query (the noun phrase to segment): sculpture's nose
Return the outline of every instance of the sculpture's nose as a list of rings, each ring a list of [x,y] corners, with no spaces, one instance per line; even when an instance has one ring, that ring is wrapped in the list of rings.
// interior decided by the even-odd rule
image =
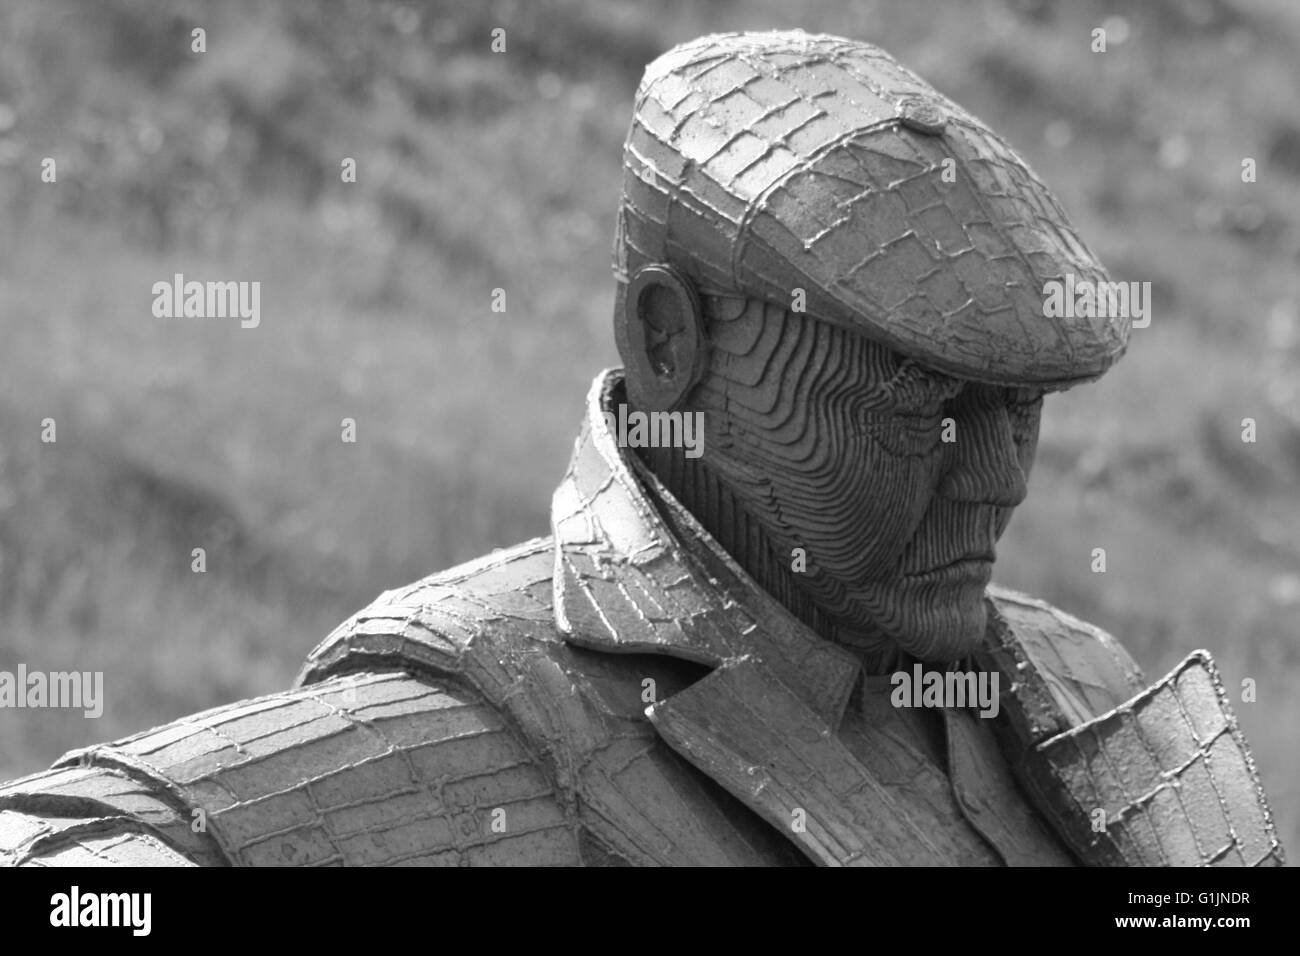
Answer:
[[[990,389],[968,389],[949,407],[956,424],[954,441],[949,443],[944,473],[939,483],[938,494],[945,498],[989,504],[1001,507],[1016,507],[1027,495],[1026,476],[1020,464],[1006,404]]]

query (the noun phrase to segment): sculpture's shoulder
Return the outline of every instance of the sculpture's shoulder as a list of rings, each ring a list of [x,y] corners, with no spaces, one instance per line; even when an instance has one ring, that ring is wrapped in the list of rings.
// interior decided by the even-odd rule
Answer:
[[[556,629],[554,598],[555,551],[552,538],[540,538],[389,592],[342,625],[312,652],[300,678],[304,686],[377,667],[394,668],[478,696],[504,720],[553,785],[555,796],[577,828],[578,851],[584,864],[716,865],[803,862],[799,854],[747,809],[661,743],[645,714],[647,704],[686,688],[702,676],[702,667],[666,655],[598,652],[569,644]],[[619,583],[620,569],[610,566],[608,582]]]
[[[578,860],[575,828],[549,778],[501,714],[478,695],[399,672],[353,674],[208,711],[120,741],[71,753],[47,771],[0,788],[0,859],[12,864],[257,865],[322,865],[572,863]]]
[[[380,595],[374,602],[345,621],[310,653],[299,682],[309,683],[329,674],[394,666],[458,679],[492,691],[517,679],[513,668],[505,661],[492,668],[490,659],[496,651],[515,659],[519,654],[559,652],[563,643],[555,631],[553,608],[553,546],[550,537],[534,539],[509,549],[503,549]]]
[[[1122,704],[1145,690],[1147,682],[1141,670],[1123,645],[1106,631],[1065,612],[1045,601],[992,584],[986,592],[1008,636],[1013,636],[1018,651],[1047,684],[1069,725],[1081,724]]]
[[[1042,601],[999,588],[990,588],[991,626],[984,664],[1010,677],[1002,741],[1020,781],[1078,857],[1093,865],[1280,865],[1285,859],[1247,741],[1237,722],[1221,678],[1208,652],[1195,650],[1165,676],[1149,685],[1127,651],[1112,636]]]
[[[35,865],[64,863],[160,865],[485,864],[567,864],[580,862],[578,826],[571,801],[557,790],[551,774],[508,715],[475,686],[425,662],[461,660],[483,630],[498,628],[524,642],[545,632],[550,600],[540,585],[541,550],[533,542],[386,596],[327,639],[301,687],[211,710],[126,739],[69,753],[50,770],[0,787],[0,862]],[[318,663],[357,634],[373,633],[405,614],[408,629],[435,628],[401,653],[350,658],[339,673],[322,673]],[[441,587],[453,587],[455,597],[435,594]],[[427,602],[419,607],[401,601],[404,596]]]

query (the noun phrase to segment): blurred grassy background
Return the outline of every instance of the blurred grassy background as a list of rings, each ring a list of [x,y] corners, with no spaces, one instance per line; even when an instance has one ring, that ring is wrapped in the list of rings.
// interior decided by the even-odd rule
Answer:
[[[286,686],[312,644],[378,592],[546,530],[550,493],[566,462],[590,377],[612,363],[610,251],[622,141],[642,66],[672,44],[714,30],[802,27],[876,41],[1007,136],[1062,198],[1082,233],[1118,278],[1153,282],[1155,317],[1104,381],[1049,400],[1032,488],[1002,547],[997,580],[1047,599],[1119,636],[1154,679],[1201,645],[1215,654],[1235,701],[1244,677],[1258,681],[1258,701],[1237,704],[1289,850],[1300,853],[1300,403],[1300,8],[1290,0],[1145,0],[1141,3],[826,0],[688,3],[683,0],[199,3],[170,0],[16,0],[0,7],[0,669],[104,670],[107,704],[97,723],[66,711],[0,711],[0,779],[42,768],[66,749]],[[262,281],[262,324],[153,318],[151,284],[178,271],[190,278]],[[1090,30],[1106,24],[1109,52],[1090,53]],[[38,180],[43,156],[57,159],[58,184]],[[359,182],[340,183],[341,158],[357,159]],[[341,418],[357,419],[358,444],[340,442]],[[207,53],[190,53],[191,27],[207,29]],[[208,548],[208,573],[190,572],[194,546]],[[1258,443],[1240,442],[1242,418],[1258,420]],[[1241,183],[1241,159],[1257,159],[1258,183]],[[1107,573],[1090,572],[1092,548],[1107,548]],[[39,442],[44,417],[57,420],[57,444]],[[507,52],[490,52],[490,31],[506,28]],[[505,315],[489,308],[496,287],[509,295]]]

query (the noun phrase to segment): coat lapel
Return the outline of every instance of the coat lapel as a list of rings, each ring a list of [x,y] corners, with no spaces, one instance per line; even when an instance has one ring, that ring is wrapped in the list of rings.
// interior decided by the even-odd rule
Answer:
[[[824,720],[757,658],[729,662],[689,688],[650,707],[648,713],[661,737],[675,750],[795,842],[813,861],[830,866],[941,865],[949,862],[888,791],[882,787],[852,755]]]

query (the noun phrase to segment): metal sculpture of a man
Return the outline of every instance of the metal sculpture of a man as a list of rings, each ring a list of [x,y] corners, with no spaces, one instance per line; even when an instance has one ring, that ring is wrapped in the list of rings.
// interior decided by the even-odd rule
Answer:
[[[1124,353],[1130,328],[1125,318],[1044,310],[1045,284],[1107,279],[1049,191],[1000,137],[876,47],[835,37],[783,32],[708,36],[672,49],[646,69],[626,145],[615,251],[617,344],[625,366],[596,377],[570,465],[553,497],[552,533],[388,593],[338,628],[310,656],[296,688],[68,755],[49,771],[0,787],[0,857],[11,861],[239,865],[390,864],[1260,865],[1283,861],[1264,795],[1210,658],[1199,651],[1152,685],[1115,639],[1043,602],[990,585],[996,543],[1026,492],[1044,394],[1098,378]],[[628,439],[629,410],[655,428],[686,416],[700,428],[690,444]],[[986,700],[952,701],[944,692],[979,685]],[[900,680],[934,675],[925,692],[898,693]]]

